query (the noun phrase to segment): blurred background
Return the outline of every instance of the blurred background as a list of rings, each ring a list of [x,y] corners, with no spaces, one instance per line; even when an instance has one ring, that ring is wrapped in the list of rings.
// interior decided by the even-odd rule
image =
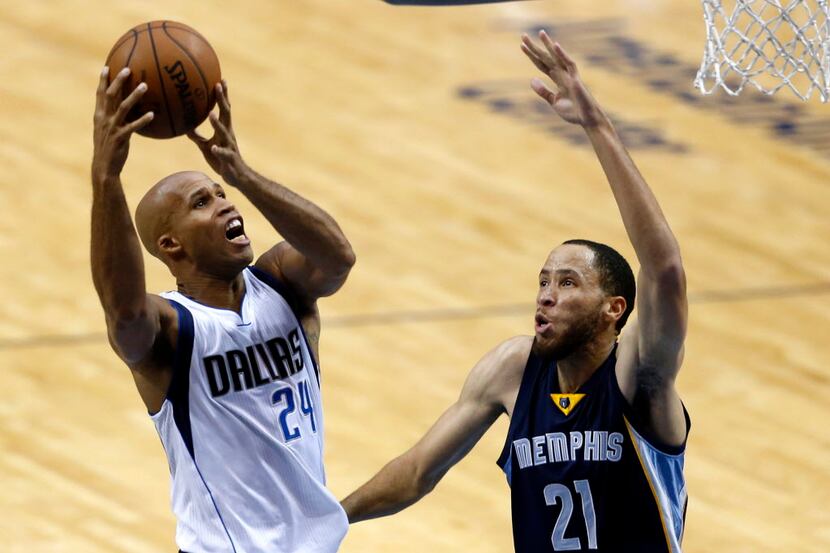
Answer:
[[[359,259],[343,291],[321,303],[323,327],[321,343],[328,485],[341,498],[416,441],[457,395],[469,369],[488,349],[512,335],[532,333],[536,276],[550,249],[568,238],[583,237],[609,243],[636,262],[603,174],[579,129],[563,124],[533,97],[528,81],[537,73],[519,50],[520,32],[547,29],[572,54],[589,86],[614,119],[641,170],[654,190],[681,244],[689,280],[691,322],[679,390],[694,420],[686,457],[689,501],[685,552],[830,551],[830,406],[830,350],[828,340],[830,285],[830,116],[825,105],[801,102],[789,95],[700,96],[691,86],[704,44],[702,11],[698,2],[630,0],[544,0],[446,8],[395,7],[376,0],[255,0],[234,2],[38,0],[18,3],[2,0],[0,14],[0,260],[0,388],[0,540],[10,552],[175,551],[175,523],[169,508],[169,473],[161,445],[127,370],[110,350],[89,267],[91,125],[97,76],[112,45],[129,27],[153,19],[179,20],[199,30],[217,50],[233,103],[234,123],[242,154],[252,167],[316,202],[335,217],[353,244]],[[342,547],[343,552],[511,552],[509,488],[496,464],[508,423],[503,418],[429,496],[400,515],[353,526]],[[135,137],[123,178],[131,208],[160,177],[185,168],[210,172],[196,148],[184,137],[163,141]],[[278,240],[263,218],[232,189],[257,254]],[[164,291],[176,286],[163,264],[147,257],[148,291]]]

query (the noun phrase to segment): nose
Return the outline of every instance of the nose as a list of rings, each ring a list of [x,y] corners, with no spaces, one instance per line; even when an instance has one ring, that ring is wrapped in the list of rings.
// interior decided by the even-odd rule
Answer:
[[[216,197],[218,207],[219,205],[219,215],[222,216],[227,214],[236,210],[235,205],[226,198]]]
[[[552,307],[556,302],[555,298],[549,287],[542,287],[537,296],[537,307]]]

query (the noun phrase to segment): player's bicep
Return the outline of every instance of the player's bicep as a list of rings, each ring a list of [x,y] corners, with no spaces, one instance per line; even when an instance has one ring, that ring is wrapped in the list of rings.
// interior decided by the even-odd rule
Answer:
[[[152,356],[155,347],[159,340],[167,338],[163,334],[171,325],[175,325],[177,318],[176,312],[168,302],[159,296],[147,294],[144,308],[135,317],[128,319],[107,319],[107,327],[110,344],[119,356],[131,367],[138,365]]]
[[[469,452],[498,417],[500,410],[479,403],[459,400],[444,412],[423,438],[414,446],[410,452],[418,479],[427,483],[427,487],[432,487],[446,472]]]
[[[471,371],[456,402],[446,410],[424,437],[412,450],[418,474],[433,485],[455,464],[467,454],[500,415],[506,411],[504,398],[512,395],[513,389],[518,387],[518,382],[525,364],[531,343],[527,336],[508,340],[486,354]]]
[[[269,273],[279,280],[287,284],[298,297],[307,302],[314,302],[317,298],[329,296],[337,291],[345,281],[348,271],[341,274],[329,274],[314,266],[306,257],[287,242],[283,241],[264,253],[255,263],[256,267]]]
[[[678,360],[683,347],[687,328],[688,312],[685,275],[681,267],[676,267],[658,275],[651,276],[640,273],[638,280],[637,301],[638,327],[636,331],[637,339],[638,363],[644,366],[659,367],[661,371],[675,374],[679,368]]]

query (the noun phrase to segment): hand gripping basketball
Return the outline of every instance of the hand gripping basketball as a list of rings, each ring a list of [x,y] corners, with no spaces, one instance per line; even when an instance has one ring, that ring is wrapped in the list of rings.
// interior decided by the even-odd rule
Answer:
[[[199,134],[195,129],[187,133],[188,138],[196,144],[213,170],[222,176],[228,184],[235,186],[245,166],[240,155],[231,120],[231,108],[227,91],[227,84],[223,79],[221,83],[217,83],[215,91],[219,108],[219,116],[214,112],[210,113],[209,120],[214,130],[214,135],[209,139]]]
[[[523,35],[521,49],[534,64],[555,83],[557,90],[551,90],[539,78],[534,78],[531,83],[533,90],[551,105],[558,115],[568,122],[586,127],[596,126],[607,119],[605,115],[582,81],[575,63],[559,44],[552,41],[545,31],[540,31],[539,37],[545,47],[537,45],[527,34]]]
[[[153,112],[148,112],[132,122],[126,122],[127,115],[147,90],[146,83],[140,83],[124,100],[122,88],[130,73],[129,69],[125,68],[107,85],[109,69],[105,67],[101,73],[96,95],[96,104],[94,116],[94,130],[93,134],[94,146],[92,172],[95,179],[99,181],[106,178],[119,176],[127,158],[129,150],[129,141],[131,134],[153,121]]]

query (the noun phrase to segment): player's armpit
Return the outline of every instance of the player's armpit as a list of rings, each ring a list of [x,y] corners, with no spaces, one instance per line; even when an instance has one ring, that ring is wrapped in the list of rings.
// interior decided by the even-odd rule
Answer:
[[[657,365],[644,362],[640,352],[640,333],[642,329],[640,320],[633,320],[626,325],[617,350],[617,359],[616,374],[619,387],[636,416],[636,420],[631,421],[639,432],[648,437],[648,441],[657,447],[664,446],[676,447],[684,443],[688,433],[688,423],[681,400],[675,386],[675,379],[684,355],[682,343],[679,351],[674,351],[674,358],[667,360],[665,365]]]
[[[301,253],[287,242],[283,241],[277,244],[259,257],[255,263],[256,267],[268,273],[289,287],[297,299],[308,305],[313,304],[318,298],[332,295],[343,285],[353,265],[345,265],[339,270],[324,271],[314,265]]]
[[[501,413],[507,410],[504,398],[514,401],[532,342],[530,336],[509,339],[485,355],[471,371],[457,401],[444,412],[419,442],[406,452],[386,465],[381,471],[342,502],[351,522],[394,514],[414,503],[431,491],[449,469],[470,451]]]

